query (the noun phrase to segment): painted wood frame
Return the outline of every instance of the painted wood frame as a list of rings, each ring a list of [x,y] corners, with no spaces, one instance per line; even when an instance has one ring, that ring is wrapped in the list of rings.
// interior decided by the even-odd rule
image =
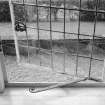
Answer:
[[[4,92],[5,87],[5,83],[6,79],[5,77],[7,77],[5,74],[5,67],[3,63],[3,54],[4,53],[0,52],[0,93]]]
[[[12,6],[12,2],[13,1],[9,0],[10,13],[11,16],[12,26],[13,33],[15,45],[16,53],[17,61],[19,64],[20,58],[19,49],[18,44],[18,40],[15,29],[15,21],[13,13],[14,14],[13,4]]]

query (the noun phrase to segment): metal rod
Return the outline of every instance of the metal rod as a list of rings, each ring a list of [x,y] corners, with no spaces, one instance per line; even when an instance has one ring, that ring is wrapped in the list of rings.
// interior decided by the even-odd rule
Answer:
[[[51,11],[51,1],[53,0],[50,0],[50,41],[51,53],[51,67],[54,72],[54,62],[53,64],[54,60],[53,62],[53,55],[54,57],[53,52],[53,46],[52,33],[52,18],[51,14],[52,16]]]
[[[78,58],[79,52],[79,48],[80,46],[79,45],[80,41],[79,43],[80,35],[80,20],[81,22],[80,18],[81,14],[80,12],[82,11],[79,11],[79,16],[78,29],[78,37],[77,50],[76,63],[76,76],[78,76],[78,62],[79,56]],[[79,3],[79,7],[81,10],[81,0],[79,1],[80,5]]]
[[[28,61],[26,62],[30,63],[30,57],[29,44],[29,40],[28,35],[27,28],[26,29],[25,31],[26,33],[27,44],[28,50],[28,60],[27,58]],[[25,19],[25,26],[26,28],[27,26],[27,19],[26,8],[25,9],[26,5],[25,7],[25,1],[23,0],[24,11]]]
[[[39,30],[40,32],[39,27],[39,15],[38,4],[38,0],[36,0],[36,4],[37,12],[37,28],[38,38],[38,42],[39,52],[38,50],[39,55],[40,65],[41,67],[41,60],[40,47],[40,35]]]
[[[96,11],[95,15],[94,26],[93,38],[90,43],[92,44],[91,54],[90,61],[89,74],[89,78],[91,78],[91,72],[92,66],[91,68],[92,64],[92,59],[94,48],[93,50],[94,45],[93,47],[94,43],[94,41],[96,29],[97,17],[97,13]],[[97,11],[98,9],[98,0],[96,0],[96,8],[95,6],[96,10]]]
[[[66,38],[65,34],[66,28],[66,9],[65,11],[66,5],[66,0],[64,0],[64,66],[63,70],[64,74],[66,71],[66,67],[65,69],[66,65],[66,50],[65,52],[66,48],[66,42],[65,38]]]
[[[102,73],[102,78],[105,82],[105,58],[104,60],[104,65]]]

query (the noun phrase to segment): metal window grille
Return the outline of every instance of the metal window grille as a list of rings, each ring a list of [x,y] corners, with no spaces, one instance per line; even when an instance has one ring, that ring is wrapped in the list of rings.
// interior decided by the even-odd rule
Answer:
[[[63,0],[60,2],[58,2],[51,0],[47,1],[47,5],[43,5],[42,1],[38,0],[35,0],[34,3],[28,2],[25,0],[10,0],[10,7],[12,23],[14,35],[15,46],[16,50],[17,61],[18,63],[22,60],[21,59],[19,48],[20,44],[18,40],[21,40],[22,38],[22,34],[24,34],[23,41],[25,38],[26,42],[26,43],[22,45],[28,49],[27,52],[27,63],[29,64],[33,63],[32,62],[30,58],[30,46],[30,38],[32,39],[35,37],[35,38],[37,41],[37,46],[33,48],[36,49],[38,54],[40,66],[42,65],[41,56],[41,52],[44,52],[49,54],[50,56],[50,63],[51,61],[50,67],[52,68],[52,72],[56,72],[56,70],[54,70],[54,54],[56,54],[57,53],[62,55],[63,57],[63,64],[62,62],[63,68],[61,74],[68,75],[70,75],[66,73],[66,58],[67,60],[66,53],[67,53],[65,49],[67,44],[66,44],[68,39],[75,40],[77,40],[75,54],[74,51],[71,55],[76,57],[75,75],[74,73],[73,76],[74,77],[78,77],[77,79],[69,82],[65,82],[60,84],[58,83],[55,85],[45,88],[41,90],[35,91],[31,89],[30,91],[32,92],[36,92],[49,89],[56,87],[62,86],[67,84],[71,84],[86,80],[102,81],[100,79],[92,77],[92,60],[103,61],[104,63],[104,59],[100,59],[96,57],[93,56],[94,48],[94,43],[97,43],[97,41],[101,42],[103,41],[104,43],[104,37],[98,36],[96,34],[96,26],[97,22],[98,14],[104,14],[105,12],[104,10],[101,10],[97,7],[99,7],[99,0],[95,0],[95,5],[93,9],[92,8],[90,9],[82,7],[82,0],[78,0],[78,8],[74,8],[70,7],[67,6],[68,2],[68,0]],[[92,34],[81,33],[81,14],[82,16],[84,12],[84,14],[89,13],[94,14],[94,16],[89,18],[93,19],[92,23],[94,24],[92,28],[93,28],[93,30]],[[78,14],[78,19],[77,23],[78,28],[76,32],[70,32],[70,28],[68,33],[66,30],[66,23],[67,25],[66,18],[66,12],[68,11],[77,12]],[[84,58],[88,58],[90,63],[89,64],[88,76],[80,76],[78,73],[79,59],[80,57],[86,59]],[[58,11],[56,10],[61,10],[63,15],[62,14],[63,18],[60,20],[63,24],[63,29],[59,31],[57,30],[53,30],[52,24],[53,24],[52,14],[56,13]],[[27,12],[27,8],[30,7],[35,7],[36,23],[35,28],[34,26],[30,26],[27,21],[28,17]],[[90,51],[90,56],[85,56],[80,54],[79,52],[80,48],[80,43],[85,41],[88,40],[91,46]],[[40,12],[39,12],[41,8],[41,12],[44,9],[46,9],[47,13],[46,20],[49,24],[49,28],[47,30],[44,26],[44,28],[40,28]],[[63,41],[59,44],[62,44],[64,48],[64,50],[62,51],[53,49],[54,38],[55,34],[60,34],[62,37],[59,38]],[[41,41],[44,39],[46,42],[48,39],[48,46],[50,46],[46,49],[42,48]],[[40,35],[41,35],[40,31],[44,32],[48,32],[49,36],[45,35],[42,39]],[[29,32],[29,29],[32,30],[38,34],[35,34],[34,32],[33,37],[32,38]],[[55,15],[54,20],[55,24],[58,21]],[[104,74],[104,68],[101,73]],[[52,5],[54,4],[54,1],[56,4],[56,6]],[[58,44],[60,41],[58,36],[58,38]],[[21,13],[18,9],[21,8]],[[74,36],[74,38],[71,38],[71,36]],[[37,36],[36,38],[34,35],[38,35]],[[69,35],[69,38],[66,36]],[[24,40],[23,42],[20,43],[24,43]],[[103,77],[102,78],[105,76],[103,74]],[[60,5],[62,4],[63,6]],[[71,20],[70,23],[71,25]]]

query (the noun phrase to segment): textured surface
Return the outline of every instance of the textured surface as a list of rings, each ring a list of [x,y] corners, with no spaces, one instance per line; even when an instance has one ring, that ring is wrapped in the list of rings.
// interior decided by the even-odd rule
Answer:
[[[4,93],[5,94],[0,94],[0,104],[3,105],[10,105],[8,104],[15,105],[105,105],[105,89],[103,88],[59,88],[46,91],[34,94],[30,93],[27,88],[22,88],[24,89],[20,88],[19,89],[17,88],[7,88]]]

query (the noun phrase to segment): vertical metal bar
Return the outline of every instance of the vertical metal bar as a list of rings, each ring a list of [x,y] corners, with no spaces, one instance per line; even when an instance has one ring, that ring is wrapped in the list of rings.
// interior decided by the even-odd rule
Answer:
[[[27,29],[27,19],[26,8],[25,9],[26,5],[25,7],[25,1],[23,0],[24,12],[23,16],[24,15],[25,15],[24,19],[25,17],[25,25],[26,31],[25,29],[27,42],[28,52],[28,57],[27,62],[30,63],[30,56],[29,51],[30,53],[29,48],[29,41]]]
[[[96,0],[96,4],[95,2],[96,6],[95,9],[96,7],[95,14],[94,27],[94,29],[92,41],[91,44],[92,42],[92,46],[91,53],[90,62],[89,73],[88,77],[90,80],[91,76],[91,72],[92,60],[93,53],[93,49],[94,45],[93,47],[94,41],[94,40],[96,29],[97,17],[98,4],[98,0]]]
[[[16,52],[17,62],[18,64],[20,61],[20,56],[18,42],[18,38],[16,34],[15,28],[15,24],[14,11],[13,4],[11,0],[9,0],[10,14],[11,15],[12,27],[14,37],[15,47]]]
[[[66,20],[66,0],[64,0],[64,66],[63,71],[65,74],[65,68],[66,70],[65,66],[66,68],[65,64],[66,60],[66,50],[65,52],[66,45],[65,34],[65,30],[66,26],[65,28],[66,22],[65,18]]]
[[[105,58],[104,60],[104,65],[102,73],[102,80],[105,81]]]
[[[79,16],[78,29],[78,37],[77,41],[78,39],[77,45],[77,49],[76,62],[76,74],[74,75],[78,76],[78,63],[79,51],[79,42],[80,36],[79,38],[80,34],[80,23],[81,25],[80,21],[81,11],[81,6],[82,0],[79,0],[80,5],[79,3],[79,10],[80,8],[79,12]]]
[[[51,11],[52,7],[51,9],[51,4],[52,0],[50,0],[50,41],[51,53],[51,66],[52,70],[54,70],[53,59],[53,49],[52,46],[53,48],[52,35],[52,20]],[[49,9],[49,8],[48,7],[48,9]]]
[[[38,50],[39,54],[40,65],[41,67],[41,60],[40,47],[40,39],[39,26],[39,13],[38,6],[39,8],[38,4],[38,0],[36,0],[36,4],[37,12],[37,27],[38,39],[38,44],[39,52]]]
[[[102,80],[105,81],[105,58],[104,60],[104,65],[102,75]]]

